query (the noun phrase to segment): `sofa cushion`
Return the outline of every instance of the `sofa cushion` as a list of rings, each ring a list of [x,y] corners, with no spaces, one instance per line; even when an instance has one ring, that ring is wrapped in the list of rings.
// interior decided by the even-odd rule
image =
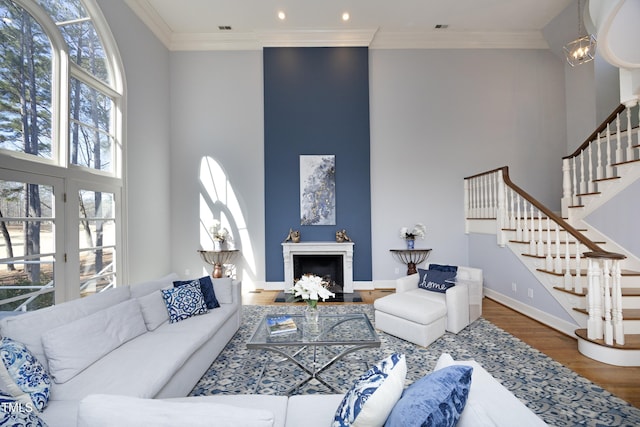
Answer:
[[[5,337],[0,342],[0,393],[13,399],[20,405],[24,405],[25,409],[34,409],[41,411],[46,407],[49,397],[51,381],[48,374],[44,368],[23,344]]]
[[[173,401],[137,398],[133,397],[103,394],[97,394],[88,396],[80,401],[78,412],[78,427],[137,427],[143,425],[158,427],[170,427],[179,426],[202,427],[214,425],[221,427],[235,427],[239,426],[254,427],[271,427],[274,423],[274,414],[270,411],[210,402],[192,401]]]
[[[145,323],[147,330],[152,331],[169,320],[169,314],[163,298],[162,293],[158,290],[137,298]]]
[[[534,413],[530,410],[512,393],[506,388],[478,363],[472,360],[466,361],[455,361],[448,353],[442,353],[434,369],[439,370],[448,366],[457,365],[469,366],[473,368],[472,379],[472,386],[469,392],[468,403],[475,409],[471,411],[464,410],[458,422],[458,427],[476,427],[478,421],[475,417],[480,410],[483,414],[483,425],[492,425],[485,419],[489,417],[495,425],[504,426],[533,427],[542,427],[547,425]]]
[[[465,406],[468,396],[471,383],[472,368],[468,366],[449,366],[425,376],[415,382],[404,391],[400,399],[393,408],[384,426],[395,427],[425,426],[452,427],[456,425]]]
[[[24,344],[48,371],[48,364],[42,344],[42,334],[46,331],[117,304],[129,299],[130,295],[129,287],[123,286],[60,304],[15,316],[5,318],[0,321],[0,335],[13,339]]]
[[[137,299],[129,300],[45,332],[42,336],[42,341],[46,356],[49,362],[50,373],[56,383],[62,383],[67,381],[99,359],[124,343],[142,334],[148,332]]]
[[[146,295],[157,290],[160,290],[164,288],[171,288],[173,282],[179,279],[177,274],[172,273],[158,279],[143,282],[130,286],[131,298],[137,298]]]
[[[169,322],[175,323],[193,316],[206,313],[208,310],[199,283],[196,281],[176,288],[161,290],[169,315]]]
[[[428,268],[429,270],[433,270],[445,272],[452,272],[456,274],[458,270],[457,266],[450,265],[430,264],[429,264]]]
[[[405,355],[394,353],[372,367],[358,379],[344,397],[336,412],[333,423],[333,427],[360,426],[373,426],[382,425],[387,418],[394,405],[401,396],[407,371]]]
[[[418,269],[419,277],[418,287],[425,290],[443,293],[445,293],[449,288],[454,286],[454,283],[447,282],[454,278],[456,274],[455,272],[435,270],[430,270]]]
[[[201,289],[206,305],[208,309],[214,309],[219,307],[219,303],[216,297],[211,277],[209,276],[204,276],[204,277],[197,279],[182,281],[174,281],[173,283],[174,287],[178,287],[196,282],[198,283]]]
[[[233,303],[233,298],[232,279],[227,277],[221,278],[212,279],[213,286],[219,303],[224,304],[229,304]]]
[[[221,327],[239,308],[232,306],[224,306],[199,316],[195,316],[177,323],[165,323],[152,332],[145,333],[115,349],[85,369],[82,373],[63,384],[53,384],[51,392],[51,400],[79,400],[92,393],[120,394],[146,398],[154,398],[175,374],[192,356],[199,349],[218,332]],[[118,371],[118,375],[110,376],[104,372]]]
[[[415,289],[407,292],[392,294],[375,300],[374,305],[375,309],[396,317],[408,320],[421,325],[428,325],[439,319],[444,318],[447,314],[447,310],[444,298],[444,294],[427,292],[420,289]],[[432,293],[435,298],[430,298]]]

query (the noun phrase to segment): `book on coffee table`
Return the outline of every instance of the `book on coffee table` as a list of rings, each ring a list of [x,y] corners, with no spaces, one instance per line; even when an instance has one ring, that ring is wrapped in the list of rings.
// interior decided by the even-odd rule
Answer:
[[[276,335],[285,333],[294,332],[297,330],[297,327],[291,316],[284,315],[282,316],[270,316],[266,318],[266,325],[270,335]]]

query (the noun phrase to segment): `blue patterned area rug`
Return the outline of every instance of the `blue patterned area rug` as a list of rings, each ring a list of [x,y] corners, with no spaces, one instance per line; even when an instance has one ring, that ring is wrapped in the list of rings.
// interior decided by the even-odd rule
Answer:
[[[431,371],[442,352],[450,353],[455,360],[475,359],[479,363],[547,423],[552,426],[640,426],[640,410],[606,391],[486,320],[481,318],[456,335],[448,332],[425,349],[380,331],[381,348],[356,351],[334,364],[320,375],[321,379],[345,393],[357,377],[364,373],[372,364],[394,352],[405,353],[408,368],[406,386]],[[193,390],[190,395],[233,394],[282,394],[305,377],[304,371],[272,352],[260,350],[248,350],[245,345],[264,313],[301,313],[304,306],[243,306],[243,323],[238,331]],[[345,306],[323,305],[320,310],[339,313],[364,312],[373,321],[373,305],[353,305]],[[333,393],[330,389],[313,379],[298,390],[298,394]],[[323,355],[331,357],[333,353]]]

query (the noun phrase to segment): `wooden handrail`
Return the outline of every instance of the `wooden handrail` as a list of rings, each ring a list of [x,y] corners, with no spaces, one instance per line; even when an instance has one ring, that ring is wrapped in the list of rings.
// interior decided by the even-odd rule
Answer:
[[[598,137],[600,133],[606,129],[610,123],[616,120],[617,116],[627,108],[624,104],[620,104],[586,140],[571,154],[567,156],[563,157],[563,159],[569,159],[577,156],[584,150],[589,146],[590,142]]]
[[[546,215],[550,219],[554,221],[589,249],[592,251],[584,254],[593,257],[603,258],[622,259],[626,258],[624,255],[603,250],[602,248],[568,223],[562,218],[557,215],[524,190],[511,181],[509,175],[508,166],[504,166],[499,168],[464,178],[465,180],[480,177],[480,176],[492,174],[496,172],[502,172],[503,179],[504,183],[515,191],[526,200]]]

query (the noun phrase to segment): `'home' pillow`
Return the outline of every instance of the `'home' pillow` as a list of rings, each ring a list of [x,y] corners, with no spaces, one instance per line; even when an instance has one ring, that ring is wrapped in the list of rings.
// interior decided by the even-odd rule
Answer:
[[[371,368],[357,380],[345,396],[340,404],[334,417],[333,427],[361,426],[365,427],[372,426],[381,426],[402,394],[407,370],[405,355],[394,353]]]
[[[206,305],[208,309],[214,309],[220,307],[218,299],[217,300],[212,280],[210,276],[205,276],[199,279],[183,281],[174,281],[173,283],[174,287],[177,287],[193,283],[198,283],[204,298]]]
[[[472,367],[461,365],[454,365],[439,370],[425,376],[415,382],[404,391],[400,399],[393,408],[386,422],[384,427],[426,427],[430,426],[447,427],[452,427],[456,425],[465,406],[471,385]]]
[[[23,344],[5,337],[0,342],[0,393],[11,398],[21,405],[39,411],[43,410],[48,402],[51,382],[48,374],[44,368]]]
[[[419,280],[418,284],[419,288],[431,291],[445,293],[450,288],[455,285],[446,281],[451,280],[455,277],[456,273],[436,270],[430,270],[418,269],[419,276]]]
[[[167,307],[169,314],[170,323],[174,323],[188,318],[192,316],[207,313],[208,311],[200,286],[196,280],[193,283],[180,286],[176,288],[161,290],[163,298]]]

